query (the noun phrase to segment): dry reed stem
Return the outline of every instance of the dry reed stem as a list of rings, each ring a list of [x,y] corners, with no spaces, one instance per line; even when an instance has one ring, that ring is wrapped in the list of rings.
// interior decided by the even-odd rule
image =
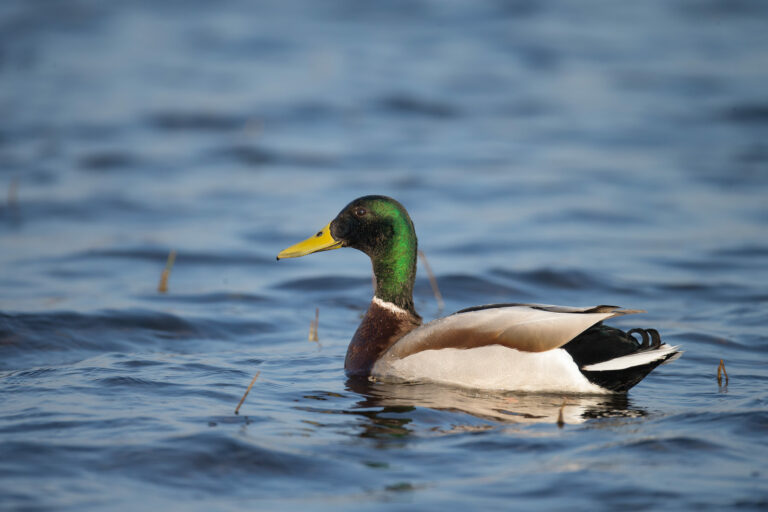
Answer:
[[[445,305],[441,294],[438,287],[437,281],[433,273],[425,255],[423,251],[419,250],[418,254],[421,259],[427,274],[434,295],[438,306],[438,314],[442,313]]]
[[[258,371],[253,378],[239,402],[234,412],[236,414],[234,415],[239,415],[239,410],[242,405],[243,404],[253,385],[259,376],[260,375],[260,371]]]
[[[311,321],[309,333],[308,338],[309,341],[319,342],[318,334],[319,318],[319,308],[316,308],[315,319]]]
[[[564,400],[561,405],[559,409],[558,416],[556,424],[557,424],[558,428],[563,428],[565,424],[563,414],[564,408],[566,404],[565,400]]]
[[[168,281],[170,274],[172,268],[174,264],[176,256],[176,250],[171,250],[168,256],[167,262],[165,267],[161,275],[160,281],[158,285],[158,293],[166,293],[168,290]]]
[[[729,379],[724,363],[723,359],[720,360],[717,370],[717,377],[718,385],[722,387],[722,376],[725,375],[725,385],[728,386]]]

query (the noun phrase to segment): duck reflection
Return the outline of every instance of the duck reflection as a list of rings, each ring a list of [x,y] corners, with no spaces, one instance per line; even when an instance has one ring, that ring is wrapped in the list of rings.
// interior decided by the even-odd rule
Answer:
[[[383,408],[377,411],[354,411],[372,419],[373,435],[385,433],[403,435],[409,433],[408,424],[413,421],[413,415],[419,407],[442,411],[466,413],[483,420],[511,424],[549,423],[558,425],[569,424],[581,424],[591,419],[618,417],[639,417],[647,414],[643,410],[632,407],[627,396],[623,394],[605,395],[574,395],[518,393],[468,389],[431,383],[391,383],[370,381],[366,379],[350,378],[346,383],[347,389],[363,396],[355,407],[360,409]],[[494,428],[494,425],[468,425],[458,428],[463,431]],[[382,413],[400,413],[396,418]]]

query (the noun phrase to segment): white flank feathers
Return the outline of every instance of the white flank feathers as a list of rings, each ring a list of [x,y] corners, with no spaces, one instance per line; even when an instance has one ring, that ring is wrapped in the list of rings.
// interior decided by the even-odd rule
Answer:
[[[524,391],[531,392],[558,392],[606,394],[610,392],[588,381],[579,370],[569,354],[563,348],[538,353],[524,352],[498,345],[490,345],[471,349],[455,349],[425,350],[401,359],[381,359],[375,363],[371,373],[375,378],[408,381],[427,381],[483,389]]]
[[[673,354],[675,359],[682,353],[678,352],[679,346],[672,346],[665,344],[661,344],[657,349],[638,352],[606,361],[590,365],[585,366],[581,369],[588,371],[600,371],[621,370],[633,367],[645,365],[664,358]]]

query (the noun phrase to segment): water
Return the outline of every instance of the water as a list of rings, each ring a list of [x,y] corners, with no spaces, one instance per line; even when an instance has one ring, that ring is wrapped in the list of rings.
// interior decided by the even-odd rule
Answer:
[[[765,509],[768,505],[768,314],[768,95],[768,8],[760,1],[540,2],[206,2],[10,2],[0,5],[0,508],[7,510],[366,510]],[[370,264],[351,249],[276,263],[275,253],[323,227],[348,201],[368,192],[391,195],[408,207],[450,312],[484,302],[527,301],[574,305],[617,304],[649,313],[615,320],[616,326],[652,326],[687,351],[679,362],[659,368],[625,397],[569,397],[480,392],[422,384],[388,385],[348,381],[342,370],[345,348],[371,296]],[[425,320],[441,315],[421,267],[414,298]],[[155,290],[171,249],[178,251],[166,295]],[[232,411],[255,372],[261,373],[238,416]],[[306,340],[317,307],[320,343]],[[716,382],[718,360],[726,361],[728,386]],[[563,401],[565,426],[555,421]]]

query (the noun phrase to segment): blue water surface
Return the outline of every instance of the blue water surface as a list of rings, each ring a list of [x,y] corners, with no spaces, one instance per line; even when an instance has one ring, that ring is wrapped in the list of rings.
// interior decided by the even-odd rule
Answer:
[[[609,2],[552,0],[362,2],[349,0],[132,2],[7,0],[0,4],[0,508],[4,510],[672,510],[766,510],[768,498],[768,4],[755,0]],[[648,312],[613,321],[619,327],[651,326],[686,352],[678,362],[659,368],[624,397],[530,395],[457,389],[421,383],[399,385],[349,381],[342,370],[346,346],[372,296],[370,266],[365,255],[347,249],[276,263],[276,252],[316,232],[353,198],[371,193],[391,195],[407,206],[446,303],[441,311],[421,265],[414,300],[426,321],[471,305],[498,302],[538,302],[581,306],[615,304]],[[171,250],[177,254],[165,294],[156,287]],[[307,341],[316,308],[319,313],[319,342]],[[237,416],[234,409],[256,372],[260,374]],[[722,358],[730,377],[718,384],[715,371]]]

